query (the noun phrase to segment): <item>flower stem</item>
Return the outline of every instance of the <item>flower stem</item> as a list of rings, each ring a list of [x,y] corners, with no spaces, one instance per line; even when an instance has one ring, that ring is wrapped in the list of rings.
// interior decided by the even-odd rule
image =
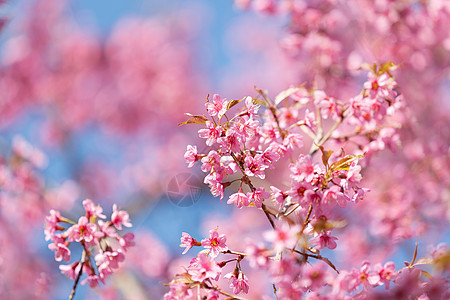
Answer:
[[[70,294],[69,299],[69,300],[73,300],[74,296],[75,296],[75,292],[80,279],[83,272],[83,268],[85,263],[86,252],[87,251],[83,250],[82,255],[81,261],[80,259],[81,265],[80,270],[74,283],[74,285]]]

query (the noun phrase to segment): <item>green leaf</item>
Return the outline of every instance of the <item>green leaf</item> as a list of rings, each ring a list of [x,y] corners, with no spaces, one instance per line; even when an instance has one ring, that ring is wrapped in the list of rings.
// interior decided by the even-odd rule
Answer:
[[[241,102],[244,99],[238,100],[233,100],[235,99],[228,101],[226,109],[227,110],[231,109],[231,108]]]
[[[328,167],[328,161],[331,156],[333,152],[332,150],[326,151],[323,146],[319,146],[316,144],[321,151],[322,153],[322,161],[324,165],[324,166]]]
[[[381,64],[378,68],[377,76],[378,74],[378,76],[383,74],[386,73],[392,77],[391,73],[389,72],[396,70],[399,66],[400,65],[396,65],[392,62],[388,62]]]
[[[285,90],[279,93],[275,98],[274,103],[275,107],[284,100],[290,96],[298,91],[302,87],[294,87]]]
[[[427,272],[423,270],[420,270],[422,274],[422,275],[431,280],[433,279],[432,275]]]
[[[264,100],[257,98],[253,98],[252,100],[253,104],[258,105],[262,105],[267,106],[266,100],[265,102]]]
[[[186,121],[179,124],[177,125],[180,126],[186,124],[201,124],[205,125],[208,120],[208,118],[202,115],[194,115],[187,113],[185,114],[188,116],[190,116],[190,118]]]
[[[431,264],[433,263],[433,259],[431,258],[421,258],[417,260],[414,264],[414,266],[418,265]]]
[[[352,162],[359,159],[364,157],[366,155],[349,155],[339,160],[331,165],[330,168],[331,171],[344,170],[348,170],[350,166],[351,162]]]

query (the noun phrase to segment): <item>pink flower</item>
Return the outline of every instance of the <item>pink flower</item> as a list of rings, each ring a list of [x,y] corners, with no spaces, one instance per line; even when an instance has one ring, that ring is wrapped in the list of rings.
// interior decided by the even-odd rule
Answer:
[[[245,99],[245,103],[247,110],[248,115],[251,117],[253,117],[257,115],[260,105],[255,105],[253,102],[253,101],[252,97],[248,96]]]
[[[98,286],[99,284],[99,280],[102,280],[99,276],[94,273],[89,275],[88,276],[88,277],[80,283],[83,285],[87,283],[89,283],[89,286],[92,288],[94,288]]]
[[[96,235],[96,236],[100,238],[103,237],[110,237],[114,238],[118,237],[117,231],[112,227],[112,223],[108,221],[109,222],[105,222],[101,220],[98,220],[98,224],[99,230]]]
[[[120,245],[125,252],[129,247],[135,246],[134,238],[135,238],[134,234],[129,232],[122,237],[118,237],[118,240]]]
[[[249,176],[256,176],[260,178],[260,179],[264,179],[265,178],[265,174],[264,169],[266,169],[266,168],[262,162],[258,157],[254,157],[250,155],[246,155],[245,160],[246,167],[245,168],[245,174]]]
[[[305,113],[305,117],[304,119],[305,123],[308,127],[312,128],[316,126],[316,118],[314,112],[310,112],[309,109],[306,109]]]
[[[218,142],[221,146],[221,150],[226,153],[227,152],[235,152],[235,153],[239,152],[241,147],[242,141],[241,135],[239,134],[235,128],[232,127],[226,131],[225,137],[222,137],[218,138]]]
[[[213,116],[218,115],[218,118],[221,119],[221,117],[225,114],[228,102],[227,99],[221,99],[221,98],[218,94],[214,94],[212,103],[206,103],[205,105],[208,112],[210,116]]]
[[[217,182],[214,184],[210,184],[211,194],[215,197],[219,196],[220,197],[220,201],[222,201],[224,196],[224,191],[223,184]]]
[[[273,186],[270,187],[273,200],[274,200],[281,206],[282,206],[285,200],[288,196],[288,195],[286,192],[282,191],[279,189]]]
[[[118,269],[119,265],[119,263],[124,261],[125,257],[123,253],[119,250],[120,251],[106,251],[102,253],[100,253],[95,256],[95,260],[99,274],[99,277],[103,280],[104,280],[111,274],[112,274],[114,269]]]
[[[259,158],[261,159],[262,163],[272,169],[274,162],[278,161],[281,157],[274,147],[271,146],[267,148]]]
[[[338,238],[328,235],[328,233],[324,233],[316,236],[310,239],[310,244],[314,246],[318,250],[325,249],[323,248],[335,249],[337,245],[335,241]]]
[[[103,210],[100,206],[100,205],[95,206],[92,200],[88,199],[86,199],[83,201],[83,205],[86,212],[86,216],[89,220],[91,216],[95,216],[103,219],[107,217],[103,214],[102,215]]]
[[[232,194],[227,202],[227,204],[235,204],[238,208],[242,208],[244,206],[248,206],[250,203],[250,201],[247,195],[242,192],[242,188],[240,188],[238,192],[239,193],[236,193]]]
[[[78,261],[75,262],[69,265],[60,265],[59,268],[64,275],[73,280],[75,280],[79,273],[81,268],[81,266]]]
[[[193,294],[192,290],[189,285],[184,284],[183,282],[173,281],[169,283],[170,291],[164,295],[164,300],[171,300],[190,299],[193,295]]]
[[[278,129],[275,127],[273,127],[277,125],[267,122],[263,125],[262,129],[262,133],[264,138],[264,143],[267,144],[275,143],[280,137],[280,133]]]
[[[248,193],[247,194],[248,199],[258,208],[261,208],[263,203],[264,199],[269,197],[270,196],[265,190],[263,187],[259,187],[261,188],[257,188],[255,191]]]
[[[381,264],[376,264],[374,267],[374,272],[375,270],[377,276],[372,276],[370,279],[371,283],[375,285],[375,284],[379,284],[380,285],[385,284],[385,289],[389,289],[390,282],[395,280],[397,276],[397,272],[395,270],[395,264],[392,262],[386,262],[383,267]]]
[[[186,247],[182,254],[185,254],[190,249],[194,246],[200,246],[200,243],[193,238],[187,233],[183,232],[182,234],[180,247]]]
[[[247,257],[249,261],[250,266],[254,268],[257,267],[263,267],[267,264],[270,254],[270,252],[266,249],[262,243],[257,244],[253,242],[249,242],[247,247],[246,248],[245,252],[247,253]]]
[[[302,271],[302,276],[301,281],[302,285],[306,287],[311,290],[315,291],[319,289],[327,283],[329,275],[327,271],[328,270],[324,268],[324,264],[314,264],[312,265],[308,264],[304,264]]]
[[[221,273],[221,269],[214,259],[202,251],[198,256],[192,259],[188,268],[188,274],[191,275],[192,280],[201,282],[208,278],[212,279],[217,280]]]
[[[339,118],[339,114],[341,113],[340,109],[335,99],[327,96],[323,91],[318,90],[314,92],[314,101],[317,107],[319,107],[322,115],[325,120],[331,116],[331,117],[336,120]]]
[[[71,252],[68,248],[69,242],[67,242],[65,238],[60,235],[54,235],[52,238],[53,243],[48,245],[48,248],[53,251],[55,251],[55,261],[59,261],[63,260],[67,262],[69,261],[71,256]]]
[[[188,166],[189,168],[193,166],[195,162],[199,160],[200,158],[197,151],[197,147],[195,146],[188,145],[187,147],[187,151],[185,152],[184,157],[187,161],[188,162]]]
[[[289,133],[285,138],[283,141],[283,144],[287,149],[292,150],[300,148],[303,146],[303,139],[301,135],[296,133]]]
[[[59,211],[55,211],[56,210],[50,210],[50,216],[46,216],[46,224],[44,232],[45,234],[45,239],[46,241],[50,240],[53,234],[59,229],[58,222],[60,222],[62,217]]]
[[[441,243],[437,245],[436,248],[432,247],[430,247],[430,254],[433,259],[434,260],[438,260],[443,258],[450,251],[448,247],[445,243]]]
[[[296,225],[291,226],[287,223],[282,223],[281,226],[277,226],[275,230],[264,232],[264,238],[268,241],[273,243],[273,249],[278,252],[282,251],[286,248],[290,249],[295,247],[298,239],[298,235],[300,231],[300,226]]]
[[[325,203],[337,203],[340,207],[345,208],[346,206],[346,202],[350,199],[345,195],[341,192],[341,188],[337,186],[332,186],[332,187],[326,190],[324,194],[323,199]]]
[[[241,135],[242,135],[243,139],[251,137],[255,135],[257,131],[259,126],[259,122],[258,121],[253,119],[246,116],[241,119],[241,120],[245,121],[243,122],[241,121],[238,125],[238,130]]]
[[[369,81],[364,82],[364,87],[368,93],[368,96],[373,99],[376,99],[382,103],[384,102],[384,99],[388,99],[394,101],[397,94],[394,89],[397,83],[385,73],[377,77],[373,73],[369,73]]]
[[[217,230],[210,230],[210,238],[201,240],[201,245],[205,248],[210,249],[210,253],[209,254],[213,257],[217,257],[221,251],[222,252],[228,250],[228,248],[225,243],[227,239],[225,235],[223,234],[219,235]]]
[[[291,178],[299,182],[304,180],[308,182],[311,182],[314,177],[315,173],[316,173],[320,172],[320,168],[315,164],[312,162],[312,158],[310,155],[306,155],[300,154],[298,159],[296,163],[290,165],[291,174]]]
[[[217,167],[220,167],[220,157],[216,151],[212,150],[211,150],[205,158],[204,156],[201,160],[202,164],[201,170],[204,172],[208,172],[214,169],[217,171]]]
[[[207,295],[207,299],[205,300],[218,300],[220,299],[220,295],[221,295],[219,291],[217,290],[212,289],[211,291],[210,289]]]
[[[363,289],[366,290],[370,289],[373,285],[377,284],[380,279],[379,275],[374,273],[370,274],[370,270],[371,266],[370,262],[366,261],[364,262],[363,262],[361,267],[359,271],[354,269],[350,275],[349,289],[350,291],[356,288],[361,284],[363,285]]]
[[[361,181],[362,177],[361,173],[360,175],[361,170],[361,166],[359,165],[357,160],[351,163],[347,173],[347,179],[350,183],[351,182],[357,183]]]
[[[234,289],[233,290],[233,293],[237,295],[238,294],[242,292],[246,294],[248,293],[249,287],[248,282],[248,278],[241,272],[237,275],[233,272],[232,272],[225,275],[224,278],[228,278],[230,281],[230,288]]]
[[[202,138],[207,138],[206,145],[211,146],[216,142],[219,137],[222,130],[220,126],[216,128],[212,122],[208,121],[206,121],[206,129],[201,129],[198,131],[199,135]]]
[[[370,192],[370,189],[366,188],[360,188],[358,189],[357,189],[351,198],[351,202],[352,201],[356,203],[357,203],[362,200],[367,192]]]
[[[94,239],[94,235],[96,231],[96,225],[92,223],[89,223],[88,219],[84,216],[83,216],[78,219],[78,224],[71,226],[68,230],[69,241],[74,241],[79,242],[83,240],[88,243],[92,242]]]
[[[312,185],[306,182],[300,182],[294,181],[291,186],[291,189],[287,191],[287,194],[292,197],[292,202],[296,202],[300,203],[305,199],[308,193],[306,192],[312,190]]]
[[[299,122],[299,114],[298,110],[293,109],[284,107],[279,109],[279,118],[280,126],[283,128],[288,127],[293,124]]]
[[[117,210],[117,206],[115,203],[113,206],[113,212],[111,217],[111,221],[114,226],[119,230],[123,229],[122,228],[122,225],[128,227],[132,227],[132,225],[129,220],[129,214],[125,211],[121,210],[119,211]]]
[[[253,2],[253,7],[255,10],[256,11],[263,13],[271,14],[275,14],[277,11],[277,3],[274,1],[276,0],[257,0]]]

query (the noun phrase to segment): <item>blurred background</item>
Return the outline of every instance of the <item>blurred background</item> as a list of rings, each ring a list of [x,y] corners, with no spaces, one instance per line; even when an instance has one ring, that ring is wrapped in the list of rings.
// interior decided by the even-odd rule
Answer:
[[[298,85],[314,77],[307,71],[315,66],[312,61],[292,52],[292,41],[285,36],[289,23],[288,14],[269,15],[262,10],[256,12],[237,9],[236,4],[229,0],[127,0],[77,0],[12,0],[1,7],[1,14],[9,19],[0,35],[1,58],[0,75],[0,147],[3,164],[7,165],[18,147],[30,149],[32,164],[11,175],[5,166],[0,171],[0,178],[3,188],[0,195],[0,299],[67,299],[73,283],[61,274],[43,234],[44,219],[51,208],[60,210],[63,215],[76,219],[83,211],[81,201],[87,197],[102,205],[109,215],[114,202],[130,213],[137,242],[136,250],[128,257],[123,269],[103,288],[93,290],[79,285],[77,292],[78,299],[139,299],[145,294],[148,299],[159,299],[167,289],[160,283],[167,283],[189,258],[178,258],[183,250],[179,246],[182,231],[200,239],[217,226],[230,235],[230,244],[239,245],[240,240],[232,238],[237,228],[228,223],[239,224],[240,233],[268,229],[264,216],[255,211],[247,211],[246,215],[211,196],[198,166],[189,170],[183,157],[187,144],[205,144],[197,136],[198,125],[177,126],[186,119],[185,113],[204,113],[205,97],[216,93],[228,99],[240,99],[247,95],[256,96],[255,87],[267,89],[271,96],[292,85]],[[433,187],[437,204],[428,206],[425,219],[431,223],[418,223],[415,213],[409,214],[400,231],[390,232],[403,241],[388,253],[399,262],[410,259],[413,234],[425,234],[429,224],[446,230],[424,237],[427,243],[441,240],[448,228],[448,171],[445,167],[438,176],[445,178],[443,190]],[[356,73],[342,75],[339,70],[333,70],[326,76],[314,78],[319,86],[329,85],[335,95],[344,97],[354,94],[363,77]],[[434,134],[443,143],[435,147],[444,153],[435,164],[448,165],[448,133],[447,112],[434,119],[434,111],[422,117],[434,120]],[[347,248],[347,265],[351,246],[364,248],[368,255],[376,238],[364,234],[357,225],[346,236],[359,235],[365,237]],[[440,103],[448,112],[448,78],[446,72],[439,80]],[[256,274],[249,280],[256,300],[272,286],[256,283],[265,281]],[[369,51],[369,55],[351,55],[353,63],[385,57]],[[424,157],[427,150],[418,150],[411,141],[411,156]],[[430,96],[412,102],[421,109]],[[12,176],[19,184],[6,188]],[[351,75],[355,78],[350,84],[342,85]],[[434,186],[434,179],[427,178],[427,185]],[[375,172],[372,177],[374,184],[379,180]],[[374,250],[374,257],[386,259]],[[399,179],[404,170],[397,169]],[[393,196],[405,192],[397,189]],[[366,211],[374,211],[369,203]],[[418,95],[412,88],[409,93]],[[419,173],[420,165],[413,170]],[[443,57],[448,60],[448,50]]]
[[[111,213],[113,202],[130,213],[139,249],[128,261],[132,273],[124,273],[110,283],[118,293],[108,292],[109,288],[92,290],[84,285],[78,286],[77,297],[87,299],[118,296],[138,299],[133,290],[145,290],[148,298],[159,299],[166,290],[160,283],[168,283],[176,270],[169,270],[169,260],[181,254],[180,239],[183,230],[201,238],[210,228],[203,229],[201,224],[217,215],[227,216],[231,213],[230,207],[209,195],[198,168],[188,169],[183,157],[187,145],[200,141],[196,138],[197,126],[177,126],[186,119],[185,112],[203,113],[207,94],[222,93],[224,97],[240,99],[248,93],[255,94],[253,86],[281,90],[287,86],[291,74],[280,72],[276,79],[269,75],[273,70],[281,70],[287,62],[269,52],[277,52],[276,36],[282,29],[283,21],[236,10],[231,1],[148,1],[144,0],[112,1],[13,0],[2,6],[1,12],[8,20],[0,36],[1,56],[0,146],[3,160],[7,162],[14,152],[14,145],[25,144],[44,157],[27,171],[24,186],[2,190],[0,215],[3,225],[0,243],[0,295],[12,299],[23,299],[28,296],[46,299],[67,299],[74,282],[61,275],[43,234],[44,219],[51,208],[59,209],[63,215],[76,219],[83,213],[81,202],[85,197],[102,204],[107,214]],[[266,28],[264,36],[254,36],[251,30],[260,27]],[[127,292],[120,288],[120,282],[128,282]],[[80,254],[80,249],[75,249],[72,258]],[[246,39],[253,35],[251,43]]]

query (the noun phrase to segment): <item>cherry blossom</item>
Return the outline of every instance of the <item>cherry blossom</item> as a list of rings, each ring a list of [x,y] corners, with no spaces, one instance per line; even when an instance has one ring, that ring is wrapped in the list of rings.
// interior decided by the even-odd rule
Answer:
[[[204,253],[200,253],[198,256],[192,259],[188,268],[188,273],[193,280],[201,282],[206,279],[210,279],[217,280],[221,273],[221,270],[213,258]]]
[[[244,206],[248,206],[250,203],[250,201],[248,197],[245,193],[244,194],[241,188],[240,188],[238,192],[230,196],[229,201],[228,199],[227,204],[234,204],[237,206],[235,207],[241,208]]]
[[[117,209],[117,205],[115,203],[113,206],[113,212],[111,217],[111,221],[112,223],[118,230],[122,230],[122,225],[127,227],[131,227],[132,225],[130,222],[129,218],[129,214],[126,211],[120,210]]]
[[[78,219],[78,223],[63,217],[59,211],[51,210],[50,215],[46,218],[47,222],[45,232],[49,234],[52,242],[48,247],[50,250],[55,251],[55,260],[59,262],[62,260],[69,262],[73,256],[69,246],[74,243],[80,243],[83,249],[81,259],[68,265],[60,265],[61,272],[71,279],[76,281],[71,294],[73,298],[80,277],[84,273],[88,276],[80,282],[82,284],[88,283],[92,287],[96,287],[100,282],[104,284],[109,276],[119,269],[119,263],[123,263],[128,248],[134,246],[134,235],[130,232],[121,237],[116,230],[121,230],[118,225],[132,226],[128,219],[128,213],[124,211],[118,212],[115,203],[113,206],[113,216],[111,221],[104,221],[98,218],[107,217],[102,215],[103,210],[100,205],[95,205],[92,200],[86,198],[83,202],[86,214]],[[74,224],[67,228],[58,224]],[[114,214],[122,213],[120,217],[114,215]],[[56,231],[63,231],[57,234]],[[49,229],[53,227],[53,231]]]
[[[201,241],[201,245],[205,248],[210,249],[210,250],[209,254],[213,257],[217,257],[218,256],[220,252],[228,250],[228,248],[225,243],[226,241],[226,236],[223,234],[219,235],[218,231],[216,230],[211,230],[210,232],[210,236],[208,239],[204,239]]]
[[[224,274],[224,278],[228,278],[230,281],[230,288],[234,289],[233,290],[233,293],[237,295],[238,294],[242,292],[242,293],[247,294],[249,289],[248,280],[246,276],[241,272],[240,271],[237,275],[233,272],[225,275]]]

